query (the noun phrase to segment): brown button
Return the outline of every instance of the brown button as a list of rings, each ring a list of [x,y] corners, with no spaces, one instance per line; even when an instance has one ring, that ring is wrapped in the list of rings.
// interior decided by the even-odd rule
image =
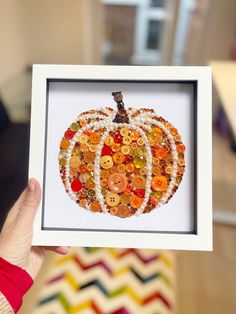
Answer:
[[[109,188],[112,192],[119,193],[123,192],[125,190],[127,186],[127,180],[126,176],[122,173],[120,173],[116,172],[111,175],[108,180],[108,184]]]
[[[126,218],[126,217],[130,216],[130,210],[127,206],[123,205],[119,205],[121,206],[118,206],[117,211],[117,215],[122,218]]]

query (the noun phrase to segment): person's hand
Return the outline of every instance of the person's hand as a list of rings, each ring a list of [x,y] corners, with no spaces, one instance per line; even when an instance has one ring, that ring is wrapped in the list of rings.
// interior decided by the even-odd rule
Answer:
[[[32,243],[33,223],[37,209],[39,205],[41,196],[41,191],[39,183],[34,179],[30,179],[28,183],[28,187],[25,189],[9,212],[0,235],[0,256],[7,261],[24,269],[28,272],[33,279],[37,276],[43,262],[45,249],[52,250],[60,254],[67,254],[68,250],[68,247],[32,247]]]

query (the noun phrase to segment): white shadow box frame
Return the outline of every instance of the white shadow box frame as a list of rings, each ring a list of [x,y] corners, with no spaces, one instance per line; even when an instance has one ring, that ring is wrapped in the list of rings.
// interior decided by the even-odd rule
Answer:
[[[29,177],[34,177],[39,180],[42,188],[42,200],[35,219],[33,238],[33,245],[59,245],[82,246],[147,248],[201,250],[212,250],[212,151],[211,127],[212,123],[211,106],[211,69],[207,67],[174,67],[110,66],[46,65],[33,65],[32,105],[31,116],[30,149]],[[115,108],[115,104],[111,92],[122,90],[126,107],[143,108],[152,108],[160,115],[172,123],[179,131],[186,146],[186,170],[179,188],[169,203],[164,205],[148,214],[123,219],[112,215],[87,211],[71,200],[65,191],[59,172],[58,157],[60,141],[65,131],[80,113],[89,109],[96,109],[107,106]]]

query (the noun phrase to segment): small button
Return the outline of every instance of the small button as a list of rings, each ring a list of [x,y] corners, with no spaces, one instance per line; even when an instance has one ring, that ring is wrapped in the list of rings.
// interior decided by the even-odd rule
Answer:
[[[141,198],[144,198],[145,196],[145,189],[137,189],[135,192],[135,194]]]
[[[135,167],[134,166],[132,163],[130,163],[126,165],[126,170],[129,174],[130,173],[134,172]]]
[[[121,152],[126,155],[128,155],[130,151],[130,147],[126,145],[125,145],[121,147]]]
[[[122,141],[122,136],[119,134],[115,134],[114,139],[115,143],[121,143]]]
[[[88,142],[89,137],[87,135],[83,134],[81,136],[80,134],[79,140],[78,138],[79,143],[83,144]]]
[[[154,165],[152,169],[152,173],[154,176],[158,176],[161,175],[161,168],[159,166],[155,165],[155,167]]]
[[[183,144],[178,144],[176,147],[177,152],[182,153],[185,151],[185,145]]]
[[[113,152],[117,152],[120,151],[120,144],[114,143],[111,148]]]
[[[95,195],[95,191],[92,189],[90,189],[87,194],[87,195],[89,198],[93,198]]]
[[[165,177],[163,176],[155,176],[152,180],[151,184],[154,191],[165,191],[167,189],[168,183]]]
[[[102,210],[100,204],[97,202],[95,201],[91,203],[90,206],[90,210],[94,212],[101,212]]]
[[[79,130],[79,126],[78,123],[72,123],[70,127],[71,130],[75,132],[77,132]]]
[[[123,137],[123,144],[128,145],[130,145],[132,141],[131,137],[130,136],[127,136]]]
[[[124,194],[128,196],[131,195],[131,190],[128,188],[127,187],[124,191]]]
[[[97,144],[99,143],[101,139],[101,135],[100,134],[96,132],[92,132],[89,137],[90,140],[92,144]]]
[[[136,209],[141,207],[143,200],[139,197],[135,195],[133,195],[132,197],[131,195],[130,204],[133,208],[137,208]]]
[[[118,206],[117,213],[118,216],[122,218],[126,218],[126,217],[130,216],[130,210],[127,206],[123,205],[119,205],[121,206]]]
[[[137,143],[131,143],[131,148],[132,150],[136,150],[137,148]]]
[[[83,143],[85,144],[81,144],[80,149],[82,152],[88,152],[89,151],[89,147],[87,143]]]
[[[122,194],[120,196],[120,202],[122,205],[126,205],[129,204],[130,200],[130,197],[128,195]]]
[[[148,170],[144,167],[145,168],[141,168],[139,171],[139,172],[141,175],[145,175],[147,171]]]
[[[115,173],[114,173],[109,177],[108,182],[109,189],[113,192],[117,193],[121,193],[122,192],[126,189],[127,185],[127,180],[126,176],[122,173],[117,173],[119,172]]]
[[[81,164],[81,160],[79,156],[72,156],[69,161],[69,166],[72,168],[78,168]]]
[[[107,170],[103,170],[103,168],[100,172],[100,177],[103,178],[108,179],[109,175],[110,177],[110,172]]]
[[[113,159],[116,164],[122,164],[123,163],[125,159],[124,155],[120,152],[118,152],[113,155]]]
[[[177,129],[172,127],[171,126],[170,131],[171,135],[174,136],[177,134]]]
[[[59,161],[60,166],[65,166],[66,164],[66,159],[64,158],[60,158]]]
[[[175,142],[181,142],[181,136],[178,134],[177,133],[174,137]]]
[[[83,164],[82,163],[79,167],[79,172],[82,173],[82,174],[87,172],[87,169],[85,165]]]
[[[112,146],[114,144],[114,140],[113,137],[109,136],[107,136],[104,142],[107,146]]]
[[[113,164],[113,161],[111,156],[103,156],[102,158],[101,156],[100,163],[101,167],[105,169],[109,169],[112,168]]]
[[[87,200],[84,198],[79,201],[80,206],[86,208]]]
[[[75,133],[76,132],[71,131],[73,130],[68,129],[64,134],[64,137],[68,140],[72,139]]]
[[[139,146],[143,146],[144,145],[144,141],[143,138],[140,137],[137,141],[137,143]]]
[[[60,148],[64,150],[68,148],[70,145],[70,141],[63,138],[61,141],[60,146]]]
[[[118,207],[111,207],[109,211],[110,214],[115,215],[116,215],[118,211]]]
[[[94,170],[94,164],[92,163],[88,163],[87,165],[87,169],[90,173],[91,172]]]
[[[89,151],[92,152],[96,152],[97,150],[97,146],[93,144],[90,144],[89,147]]]
[[[121,128],[120,133],[123,137],[126,136],[128,136],[129,132],[129,129],[127,128]]]
[[[101,179],[100,183],[102,185],[100,186],[104,188],[107,187],[107,180],[108,179],[105,178]]]
[[[91,189],[95,187],[94,181],[92,179],[88,179],[85,184],[85,187],[89,189]]]
[[[177,172],[178,174],[183,175],[185,170],[185,167],[178,167]]]
[[[136,141],[140,136],[138,132],[134,130],[134,131],[131,132],[131,139],[134,141]]]
[[[165,173],[170,174],[171,174],[172,170],[172,166],[171,165],[167,165],[165,168]],[[161,173],[157,174],[157,175],[161,175],[159,174]]]
[[[112,207],[117,206],[120,202],[120,197],[117,193],[109,192],[108,194],[107,192],[105,199],[107,204]]]
[[[79,122],[81,127],[84,127],[87,123],[88,122],[84,119],[82,119],[83,120],[79,120],[81,121]]]
[[[121,173],[125,172],[125,168],[126,169],[124,164],[119,164],[117,167],[117,171]]]
[[[132,180],[132,182],[133,186],[137,188],[138,189],[146,188],[145,187],[146,181],[145,177],[144,177],[141,175],[135,175]]]

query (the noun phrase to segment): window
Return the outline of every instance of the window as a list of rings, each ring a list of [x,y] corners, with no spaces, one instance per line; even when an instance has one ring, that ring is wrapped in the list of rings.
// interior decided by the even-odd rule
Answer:
[[[150,5],[151,7],[162,8],[165,6],[164,2],[166,1],[163,0],[151,0],[150,3]]]
[[[149,49],[158,49],[159,47],[160,42],[161,24],[160,20],[149,20],[148,22],[148,26],[147,43],[146,48]]]

